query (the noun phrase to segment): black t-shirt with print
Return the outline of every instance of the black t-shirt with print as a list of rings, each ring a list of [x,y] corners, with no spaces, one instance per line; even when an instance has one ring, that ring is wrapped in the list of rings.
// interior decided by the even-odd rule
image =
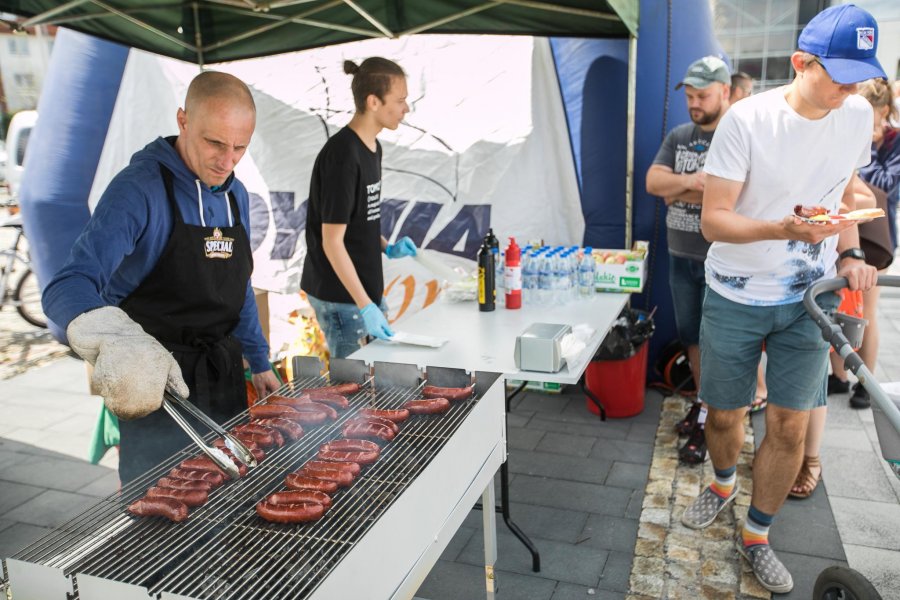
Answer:
[[[377,304],[381,301],[384,286],[381,258],[380,210],[381,200],[381,170],[382,148],[377,142],[376,152],[371,151],[351,128],[344,127],[328,140],[316,158],[311,179],[306,228],[307,254],[305,258],[300,288],[314,297],[329,302],[355,303],[338,278],[324,252],[322,245],[322,224],[347,224],[344,243],[358,275],[370,299]]]

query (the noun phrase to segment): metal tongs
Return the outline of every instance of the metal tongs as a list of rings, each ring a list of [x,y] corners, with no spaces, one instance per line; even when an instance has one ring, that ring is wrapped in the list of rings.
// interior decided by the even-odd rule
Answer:
[[[203,452],[233,479],[239,479],[239,471],[237,465],[219,448],[207,445],[199,434],[175,408],[176,405],[197,419],[212,431],[222,437],[225,445],[239,461],[250,467],[257,467],[257,461],[248,448],[238,439],[222,427],[190,402],[168,388],[164,392],[163,407],[166,411]]]

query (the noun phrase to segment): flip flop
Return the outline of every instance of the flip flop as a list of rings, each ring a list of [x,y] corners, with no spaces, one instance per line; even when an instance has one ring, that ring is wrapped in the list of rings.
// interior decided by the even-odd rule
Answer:
[[[757,396],[751,404],[750,411],[752,413],[758,412],[765,409],[767,405],[767,397],[759,397]]]

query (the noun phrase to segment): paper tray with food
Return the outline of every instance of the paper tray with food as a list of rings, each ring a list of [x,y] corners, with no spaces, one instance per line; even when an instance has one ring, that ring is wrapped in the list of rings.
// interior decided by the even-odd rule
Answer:
[[[828,209],[821,206],[812,206],[796,205],[794,209],[794,215],[804,221],[811,223],[825,223],[834,224],[846,221],[866,221],[886,216],[884,210],[880,208],[871,208],[854,210],[846,213],[832,214],[828,214]]]

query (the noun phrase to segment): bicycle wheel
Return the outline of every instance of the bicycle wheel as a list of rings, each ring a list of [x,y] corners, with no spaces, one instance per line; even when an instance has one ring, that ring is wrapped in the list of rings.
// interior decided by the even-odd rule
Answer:
[[[18,283],[13,296],[17,310],[22,317],[24,319],[31,324],[43,328],[47,328],[47,319],[42,309],[41,300],[41,291],[39,287],[36,275],[29,269],[23,275]]]
[[[815,582],[813,596],[814,600],[881,600],[881,597],[875,587],[859,572],[847,567],[837,566],[831,566],[822,571]]]

